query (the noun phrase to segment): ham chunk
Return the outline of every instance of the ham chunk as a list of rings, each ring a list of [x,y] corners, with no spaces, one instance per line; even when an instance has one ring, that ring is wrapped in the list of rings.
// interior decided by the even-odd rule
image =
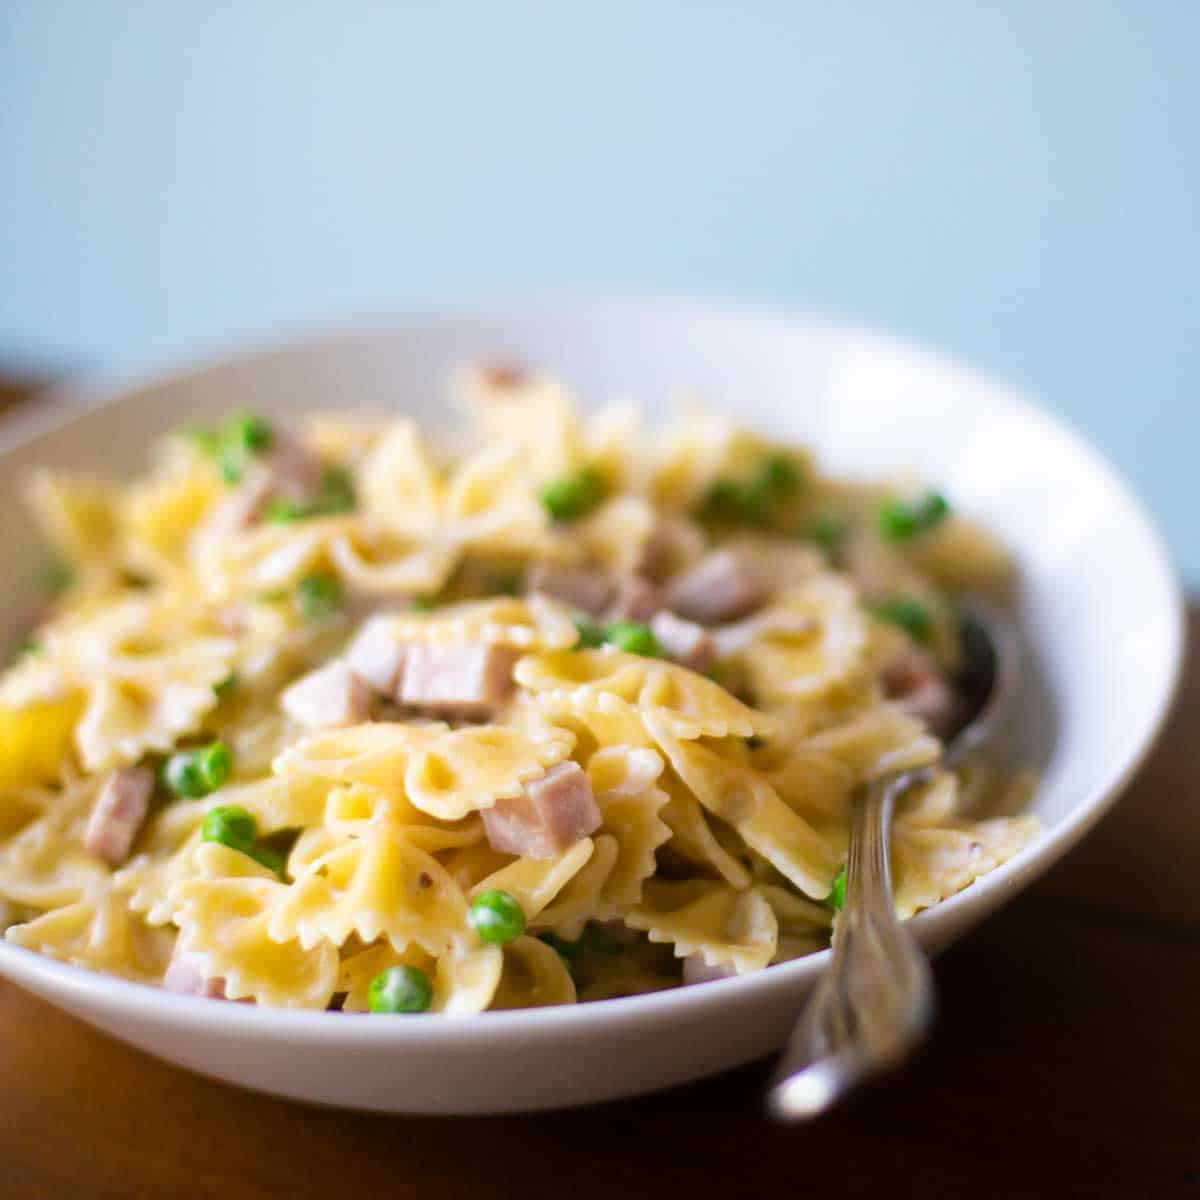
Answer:
[[[944,739],[953,733],[958,723],[961,705],[958,694],[942,675],[929,655],[914,647],[908,647],[885,666],[882,675],[882,687],[887,697],[898,702],[906,711],[924,722],[935,735]]]
[[[539,592],[594,617],[600,616],[609,604],[614,590],[611,581],[600,571],[588,568],[537,564],[530,569],[525,580],[526,591]]]
[[[727,549],[710,554],[694,567],[672,581],[667,593],[668,606],[682,617],[708,625],[734,620],[760,607],[767,597],[767,588],[761,572],[748,556],[733,549]]]
[[[397,699],[403,704],[464,717],[487,716],[512,690],[512,671],[517,655],[510,647],[478,642],[468,643],[411,643],[407,646]]]
[[[221,977],[210,977],[205,972],[205,961],[202,955],[192,951],[183,951],[177,948],[169,964],[163,980],[163,987],[172,993],[215,999],[226,999],[225,979]]]
[[[605,615],[609,621],[623,621],[646,622],[664,606],[659,589],[641,576],[633,575],[622,580],[617,588],[616,594]]]
[[[155,785],[154,772],[146,767],[131,767],[116,771],[109,775],[99,791],[88,820],[83,840],[86,850],[116,867],[127,859],[136,836],[145,820]]]
[[[392,694],[398,686],[404,662],[404,646],[393,636],[388,617],[377,617],[367,621],[351,643],[345,655],[345,662],[354,673],[381,694]]]
[[[286,689],[281,696],[282,708],[289,718],[308,729],[332,728],[360,723],[368,719],[372,697],[371,687],[344,662],[334,661],[304,676]]]
[[[716,649],[714,639],[704,627],[694,622],[686,620],[667,610],[657,612],[650,622],[651,629],[661,647],[672,660],[696,672],[704,673],[714,661]]]
[[[273,432],[271,443],[259,460],[270,477],[272,496],[299,502],[310,500],[319,493],[325,473],[325,466],[321,458],[300,438],[286,429],[276,428]]]
[[[713,981],[729,978],[735,975],[737,971],[731,966],[725,965],[713,967],[707,964],[700,954],[692,954],[683,959],[683,984],[688,985]]]
[[[589,835],[599,827],[602,819],[586,774],[575,762],[564,762],[553,767],[542,776],[528,783],[519,797],[497,801],[495,806],[483,812],[484,827],[490,846],[499,852],[544,859],[557,857],[579,840]]]

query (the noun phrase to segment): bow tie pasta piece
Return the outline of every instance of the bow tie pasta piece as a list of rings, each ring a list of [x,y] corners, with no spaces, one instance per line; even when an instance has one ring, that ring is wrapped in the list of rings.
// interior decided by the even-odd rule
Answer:
[[[447,544],[484,554],[514,554],[549,559],[572,557],[572,547],[555,536],[550,528],[547,514],[537,496],[533,480],[522,455],[510,445],[492,445],[465,459],[454,472],[446,493],[443,537]]]
[[[416,642],[459,644],[484,643],[511,647],[518,650],[559,649],[573,645],[578,635],[568,609],[544,597],[534,595],[524,599],[502,597],[441,607],[430,613],[402,613],[374,618],[372,628],[398,645]]]
[[[963,820],[957,813],[958,783],[953,775],[943,774],[904,799],[896,815],[891,834],[896,913],[905,918],[950,896],[1015,855],[1038,833],[1038,824],[1033,817],[998,817],[981,821]]]
[[[288,829],[300,829],[320,824],[326,814],[329,786],[324,780],[311,778],[268,777],[248,784],[225,787],[205,800],[205,808],[221,805],[234,805],[244,808],[254,816],[260,835],[267,835]]]
[[[733,887],[743,889],[750,885],[750,875],[745,865],[718,841],[699,803],[680,780],[671,774],[662,778],[662,785],[669,799],[660,814],[672,835],[665,848],[687,866],[713,872]]]
[[[757,890],[739,891],[724,884],[705,880],[655,880],[648,881],[641,904],[626,916],[626,925],[646,932],[650,942],[673,944],[676,957],[700,955],[709,967],[731,966],[740,974],[765,967],[777,951],[778,923],[771,905]]]
[[[335,531],[328,544],[329,561],[347,588],[366,595],[387,598],[435,594],[444,587],[458,565],[462,553],[454,545],[409,543],[366,527],[360,527],[350,532]]]
[[[142,915],[149,924],[159,926],[173,921],[177,910],[172,895],[176,885],[200,874],[195,854],[202,844],[200,829],[205,814],[214,802],[210,799],[181,801],[166,806],[151,816],[140,842],[141,851],[114,875],[115,882],[127,893],[131,910]]]
[[[634,706],[640,714],[658,713],[666,720],[673,735],[682,738],[768,736],[776,730],[773,719],[743,704],[719,685],[680,666],[608,649],[533,654],[519,661],[514,674],[518,684],[536,693],[549,693],[552,698],[582,710],[595,706],[600,695],[613,696]]]
[[[672,838],[672,830],[660,816],[670,797],[655,784],[663,769],[662,758],[653,751],[619,746],[599,750],[588,762],[588,775],[602,818],[602,832],[613,837],[617,846],[617,857],[602,883],[596,916],[601,920],[618,916],[640,900],[643,882],[657,870],[656,850]]]
[[[659,518],[653,506],[641,497],[622,495],[603,501],[595,511],[576,523],[571,533],[588,561],[598,564],[610,577],[621,578],[631,576],[639,572],[648,559],[652,541],[658,528]]]
[[[75,743],[85,770],[94,771],[135,762],[148,751],[167,752],[179,737],[192,733],[218,702],[213,687],[229,675],[237,647],[232,638],[217,635],[208,609],[187,595],[165,592],[152,597],[137,596],[112,602],[99,613],[76,611],[44,629],[41,654],[28,672],[19,671],[5,687],[48,685],[53,677],[61,693],[77,692],[83,695],[83,710],[74,728]]]
[[[212,463],[199,455],[182,439],[171,439],[158,466],[145,480],[130,487],[121,498],[120,513],[123,546],[130,566],[147,573],[150,577],[185,586],[189,575],[189,553],[192,539],[224,495],[224,488]]]
[[[353,934],[369,944],[385,936],[394,948],[401,951],[414,944],[436,957],[469,940],[466,901],[461,890],[438,860],[392,831],[378,828],[365,837],[351,839],[336,845],[315,861],[279,896],[270,919],[270,935],[278,941],[297,939],[305,949],[325,941],[340,947]]]
[[[196,852],[200,877],[181,882],[175,889],[181,949],[204,957],[206,975],[225,978],[225,995],[230,999],[248,999],[279,1007],[323,1009],[327,1007],[337,981],[339,961],[336,946],[320,939],[305,947],[293,939],[273,937],[268,930],[271,920],[288,888],[248,856],[211,842]]]
[[[10,943],[79,966],[146,983],[156,982],[161,978],[170,957],[174,936],[167,930],[152,929],[127,907],[125,896],[117,889],[100,887],[83,899],[54,909],[24,924],[12,926],[5,935]]]
[[[366,457],[359,474],[359,494],[361,510],[365,519],[400,536],[416,541],[433,537],[440,528],[443,485],[440,473],[413,421],[397,421]]]
[[[848,827],[850,797],[855,781],[855,772],[848,763],[802,743],[787,747],[782,757],[763,773],[783,800],[805,819],[822,828],[832,825]]]
[[[577,872],[567,885],[536,917],[536,926],[552,931],[569,942],[578,939],[588,921],[601,915],[603,906],[602,893],[617,864],[620,846],[616,838],[608,833],[598,833],[594,839],[594,850],[586,864]]]
[[[102,479],[42,469],[33,474],[26,489],[27,500],[37,523],[53,548],[70,567],[85,589],[109,585],[116,575],[119,526],[119,491],[116,485]]]
[[[623,746],[652,749],[654,744],[637,709],[630,703],[609,692],[580,693],[549,692],[525,696],[524,702],[514,706],[508,717],[519,727],[539,730],[548,725],[569,731],[577,738],[573,753],[581,762],[588,762],[594,753],[605,746]]]
[[[440,724],[420,726],[380,722],[320,733],[301,741],[284,752],[274,763],[275,774],[288,778],[319,778],[335,783],[358,783],[385,790],[400,790],[419,811],[443,821],[455,821],[521,793],[522,785],[568,757],[574,741],[570,732],[549,728],[528,732],[500,726],[483,726],[451,730]]]
[[[77,722],[83,707],[83,696],[73,692],[61,697],[0,707],[0,788],[9,793],[34,785],[50,783],[59,777],[68,759]],[[0,806],[20,811],[22,805],[5,799]]]
[[[485,1010],[491,1002],[500,981],[504,958],[499,946],[485,946],[452,952],[436,960],[417,947],[408,947],[402,954],[385,942],[348,956],[342,961],[337,991],[346,993],[343,1012],[369,1012],[368,989],[375,976],[393,966],[410,965],[421,969],[433,981],[433,994],[430,1011],[461,1015],[474,1014]]]
[[[722,757],[719,753],[701,743],[680,741],[665,731],[665,723],[655,718],[648,723],[676,774],[707,810],[731,825],[748,846],[759,853],[804,893],[817,899],[827,896],[839,862],[832,845],[783,802],[765,777],[745,764]]]
[[[529,374],[505,389],[472,387],[469,393],[470,412],[481,445],[506,446],[515,453],[526,476],[540,481],[561,475],[579,465],[585,454],[584,430],[572,396],[558,381],[540,374]]]
[[[861,687],[869,681],[867,656],[870,644],[870,623],[858,602],[853,586],[841,580],[819,578],[780,597],[773,605],[745,621],[716,632],[720,657],[731,657],[739,664],[754,695],[770,708],[798,700],[809,700],[833,692]]]
[[[325,828],[339,839],[367,836],[376,827],[386,827],[430,854],[477,844],[484,838],[483,824],[477,817],[472,816],[451,824],[432,822],[400,793],[361,785],[352,785],[331,790],[325,802],[324,817]]]
[[[575,984],[561,956],[550,946],[534,937],[522,936],[503,946],[503,972],[491,1004],[493,1010],[539,1007],[574,1003],[576,999]]]
[[[49,909],[75,902],[105,883],[109,875],[107,866],[83,849],[82,835],[88,809],[95,794],[95,787],[75,785],[0,848],[0,899],[38,909]]]
[[[483,879],[471,889],[472,895],[491,890],[502,890],[513,896],[521,906],[527,923],[535,921],[541,913],[584,867],[593,856],[595,844],[591,838],[584,838],[572,845],[559,859],[518,858]]]
[[[936,761],[940,753],[940,743],[928,734],[920,720],[905,713],[899,706],[887,704],[808,738],[804,744],[806,750],[828,756],[847,765],[858,784],[895,771],[927,765]]]

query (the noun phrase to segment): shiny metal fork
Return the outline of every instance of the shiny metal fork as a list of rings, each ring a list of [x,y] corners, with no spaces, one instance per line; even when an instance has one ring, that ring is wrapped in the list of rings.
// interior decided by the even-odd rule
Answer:
[[[835,924],[831,965],[817,985],[779,1064],[768,1098],[770,1112],[780,1120],[804,1120],[824,1112],[862,1082],[901,1064],[921,1042],[932,1021],[935,1006],[932,973],[923,952],[895,915],[890,874],[888,838],[894,804],[906,792],[931,780],[939,766],[951,767],[992,741],[1007,712],[1019,678],[1018,646],[1011,627],[994,614],[976,610],[963,623],[972,711],[946,745],[938,763],[881,776],[860,787],[853,799],[845,901]]]
[[[934,989],[929,963],[894,913],[887,843],[892,808],[898,796],[932,777],[933,770],[926,768],[883,777],[864,785],[853,805],[845,903],[836,923],[831,966],[818,983],[779,1067],[770,1095],[771,1110],[780,1119],[795,1120],[818,1115],[867,1078],[899,1065],[922,1040],[934,1016]]]

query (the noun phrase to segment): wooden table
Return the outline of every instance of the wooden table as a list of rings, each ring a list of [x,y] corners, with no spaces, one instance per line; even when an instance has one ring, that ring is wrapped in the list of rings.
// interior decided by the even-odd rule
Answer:
[[[200,1079],[126,1048],[9,985],[0,984],[0,1197],[212,1197],[224,1200],[283,1197],[561,1198],[789,1195],[839,1200],[849,1197],[1200,1197],[1200,810],[1195,793],[1200,753],[1200,607],[1191,613],[1191,661],[1171,725],[1128,795],[1089,838],[1048,876],[936,964],[942,1015],[928,1050],[905,1075],[810,1128],[780,1129],[763,1120],[759,1103],[769,1068],[765,1063],[662,1095],[549,1115],[479,1119],[390,1118],[318,1109],[250,1094]]]

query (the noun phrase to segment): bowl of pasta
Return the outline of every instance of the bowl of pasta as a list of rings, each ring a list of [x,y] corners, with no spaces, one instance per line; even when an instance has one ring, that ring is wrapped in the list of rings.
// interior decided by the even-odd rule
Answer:
[[[1011,612],[1024,644],[1019,711],[1000,748],[907,794],[891,829],[896,909],[931,953],[952,942],[1048,867],[1098,819],[1145,753],[1167,708],[1182,652],[1182,601],[1161,541],[1127,487],[1082,440],[1015,392],[943,357],[828,321],[657,298],[534,296],[292,338],[141,377],[78,388],[0,436],[6,511],[32,514],[7,526],[0,619],[9,653],[0,693],[0,975],[147,1052],[232,1083],[300,1099],[390,1112],[494,1112],[584,1103],[673,1085],[762,1056],[781,1044],[824,963],[844,884],[850,794],[877,773],[933,764],[963,702],[962,611],[979,595]]]

